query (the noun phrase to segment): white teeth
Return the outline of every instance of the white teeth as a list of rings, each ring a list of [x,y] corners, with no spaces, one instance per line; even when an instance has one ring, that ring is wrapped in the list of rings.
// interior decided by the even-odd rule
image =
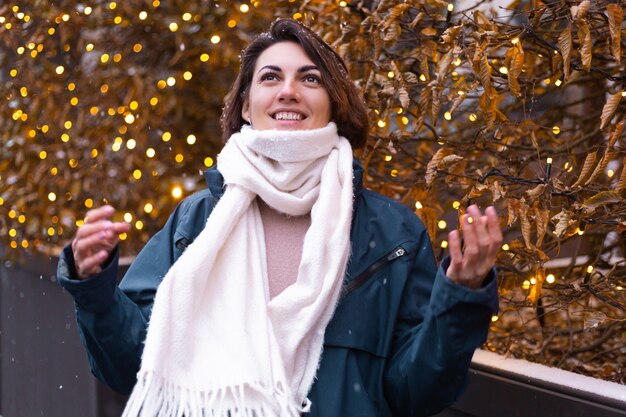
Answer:
[[[303,119],[303,115],[298,113],[292,112],[279,112],[281,113],[276,113],[274,117],[278,120],[301,120]]]

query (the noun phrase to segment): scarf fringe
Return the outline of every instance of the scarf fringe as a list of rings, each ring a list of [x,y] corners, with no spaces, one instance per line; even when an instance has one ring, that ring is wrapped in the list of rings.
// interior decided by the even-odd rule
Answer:
[[[138,380],[128,401],[122,417],[265,417],[299,417],[301,413],[308,412],[310,408],[310,402],[307,398],[301,406],[295,405],[293,399],[285,389],[285,384],[277,383],[273,388],[264,383],[257,382],[202,391],[181,386],[166,379],[154,372],[147,372],[138,376]]]

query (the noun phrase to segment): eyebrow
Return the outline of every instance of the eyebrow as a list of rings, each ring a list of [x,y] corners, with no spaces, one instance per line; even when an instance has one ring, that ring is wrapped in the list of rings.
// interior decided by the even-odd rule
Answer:
[[[307,65],[299,68],[298,68],[297,72],[302,73],[302,72],[306,72],[311,70],[315,70],[319,71],[319,68],[315,65]],[[273,65],[267,65],[259,69],[258,73],[262,71],[263,70],[267,69],[278,72],[282,72],[282,70],[280,67]]]

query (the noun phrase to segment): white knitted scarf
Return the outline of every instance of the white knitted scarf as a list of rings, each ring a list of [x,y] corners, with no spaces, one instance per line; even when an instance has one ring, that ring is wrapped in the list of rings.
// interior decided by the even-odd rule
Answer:
[[[303,131],[255,130],[247,126],[231,137],[218,157],[218,168],[225,180],[226,189],[207,221],[205,228],[171,268],[158,288],[150,321],[137,383],[122,416],[165,417],[296,417],[310,408],[308,397],[320,359],[325,329],[333,313],[341,287],[350,249],[349,236],[352,212],[352,151],[348,140],[338,136],[336,125],[331,122],[325,128]],[[263,226],[256,200],[257,195],[277,211],[296,216],[311,213],[311,225],[305,235],[301,261],[296,282],[270,300]]]

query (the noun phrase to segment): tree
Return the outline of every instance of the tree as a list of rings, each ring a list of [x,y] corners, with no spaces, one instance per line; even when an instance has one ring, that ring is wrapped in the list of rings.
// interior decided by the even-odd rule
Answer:
[[[368,146],[358,155],[365,165],[367,185],[414,208],[429,230],[439,258],[445,255],[446,234],[470,203],[497,205],[508,237],[498,261],[502,305],[489,339],[489,349],[624,383],[622,346],[626,313],[626,269],[623,234],[626,224],[623,119],[625,115],[622,33],[623,5],[606,1],[515,2],[495,13],[485,1],[464,10],[440,0],[291,1],[173,1],[130,2],[96,1],[88,5],[72,0],[54,3],[33,0],[0,5],[0,138],[0,230],[7,256],[16,259],[23,251],[44,250],[66,243],[81,223],[86,210],[108,200],[135,226],[123,244],[124,252],[135,253],[165,220],[179,199],[204,186],[200,172],[212,164],[221,144],[219,122],[223,97],[237,70],[239,51],[276,16],[292,16],[309,24],[340,52],[369,105],[372,133]]]

